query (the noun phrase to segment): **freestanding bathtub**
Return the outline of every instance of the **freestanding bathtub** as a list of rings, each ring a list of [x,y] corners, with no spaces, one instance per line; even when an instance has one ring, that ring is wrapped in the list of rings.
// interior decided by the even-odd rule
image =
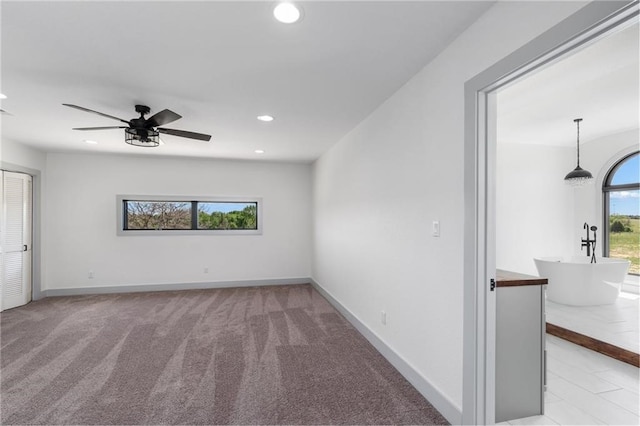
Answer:
[[[547,257],[534,259],[539,276],[548,279],[546,294],[548,300],[563,304],[577,306],[598,305],[615,303],[626,275],[630,264],[629,260],[614,258],[597,258],[597,263],[590,263],[590,257],[580,256],[568,259],[560,257]]]

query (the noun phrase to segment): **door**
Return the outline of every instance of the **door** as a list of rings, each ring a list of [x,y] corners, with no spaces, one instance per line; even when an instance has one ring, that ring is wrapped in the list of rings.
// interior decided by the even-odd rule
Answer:
[[[0,311],[23,305],[31,301],[31,292],[32,288],[31,277],[32,237],[31,233],[32,225],[32,177],[26,174],[2,171],[2,179],[0,179],[0,202],[2,214],[0,221]]]

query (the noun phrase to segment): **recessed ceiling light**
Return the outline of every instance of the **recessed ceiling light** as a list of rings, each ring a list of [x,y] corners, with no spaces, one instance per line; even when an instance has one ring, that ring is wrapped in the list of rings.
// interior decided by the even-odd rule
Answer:
[[[90,144],[94,144],[92,145],[98,144],[98,142],[94,140],[84,140],[85,143]]]
[[[0,99],[6,99],[7,97],[7,96],[1,93],[0,94]]]
[[[302,17],[301,9],[293,4],[288,2],[284,2],[278,4],[274,9],[273,13],[276,19],[280,22],[289,24],[297,22]]]
[[[265,152],[265,151],[261,149],[258,149],[254,151],[257,154],[264,154]]]
[[[269,122],[274,120],[274,117],[269,115],[259,115],[261,116],[257,116],[257,119],[264,122]]]

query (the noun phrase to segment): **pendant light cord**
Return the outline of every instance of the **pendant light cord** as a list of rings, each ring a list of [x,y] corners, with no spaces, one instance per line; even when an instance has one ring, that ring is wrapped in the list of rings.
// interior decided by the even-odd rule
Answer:
[[[579,143],[579,139],[580,129],[579,124],[582,119],[580,118],[576,118],[578,119],[574,119],[574,123],[575,121],[577,125],[577,167],[580,167],[580,161],[579,163],[580,158]]]

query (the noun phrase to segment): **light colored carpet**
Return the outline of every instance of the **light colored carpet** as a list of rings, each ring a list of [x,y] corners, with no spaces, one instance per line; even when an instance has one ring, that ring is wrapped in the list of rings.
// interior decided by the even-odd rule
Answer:
[[[445,419],[310,285],[283,286],[47,298],[0,314],[1,420],[3,425],[24,424],[447,424]]]

